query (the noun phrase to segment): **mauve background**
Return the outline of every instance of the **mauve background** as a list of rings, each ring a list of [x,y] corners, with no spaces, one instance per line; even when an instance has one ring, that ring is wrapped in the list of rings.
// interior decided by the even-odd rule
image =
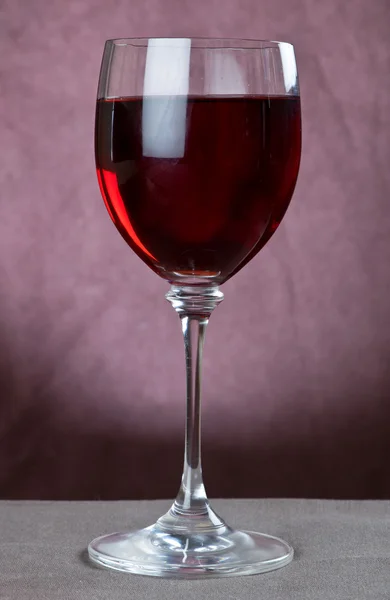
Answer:
[[[257,496],[390,497],[388,458],[390,447],[390,164],[389,132],[390,118],[390,3],[386,0],[326,0],[141,0],[1,0],[0,65],[1,142],[0,299],[0,495],[5,498],[113,498],[174,497],[181,475],[184,410],[184,358],[178,318],[163,297],[168,287],[132,254],[112,225],[100,197],[94,171],[93,136],[95,95],[104,39],[123,36],[224,36],[287,39],[296,45],[303,99],[304,143],[300,177],[292,205],[280,230],[257,258],[224,287],[225,301],[212,317],[207,339],[204,370],[204,472],[210,496]]]

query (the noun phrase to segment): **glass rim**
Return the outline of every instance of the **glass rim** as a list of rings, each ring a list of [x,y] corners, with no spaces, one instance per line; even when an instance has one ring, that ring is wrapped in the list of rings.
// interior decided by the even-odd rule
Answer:
[[[105,43],[117,46],[147,47],[150,40],[164,40],[168,41],[189,40],[196,43],[193,47],[191,43],[192,49],[210,49],[259,50],[287,46],[294,48],[292,43],[283,41],[245,38],[203,37],[180,37],[176,36],[160,37],[152,36],[154,37],[145,37],[115,38],[107,39]]]

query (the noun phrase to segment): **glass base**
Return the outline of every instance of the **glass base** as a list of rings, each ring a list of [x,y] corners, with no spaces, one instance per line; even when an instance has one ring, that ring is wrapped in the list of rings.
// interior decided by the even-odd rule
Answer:
[[[212,531],[194,532],[171,532],[166,530],[158,523],[135,532],[114,533],[100,537],[91,542],[88,549],[91,560],[101,566],[120,571],[157,577],[189,579],[257,574],[280,568],[290,563],[293,557],[293,549],[283,540],[265,534],[233,530],[225,525]]]

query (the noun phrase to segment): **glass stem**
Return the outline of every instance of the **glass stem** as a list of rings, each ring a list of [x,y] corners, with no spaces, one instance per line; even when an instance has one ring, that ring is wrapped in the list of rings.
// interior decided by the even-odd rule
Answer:
[[[184,340],[186,367],[186,416],[184,466],[180,489],[173,505],[167,516],[171,522],[173,517],[176,525],[180,525],[180,521],[189,517],[193,520],[198,517],[202,522],[202,528],[224,526],[223,522],[210,508],[203,482],[201,460],[201,379],[202,357],[205,333],[211,312],[223,299],[223,295],[217,286],[202,287],[188,286],[173,286],[166,296],[180,316]]]
[[[181,486],[175,502],[175,507],[178,512],[204,513],[207,509],[207,499],[202,477],[201,454],[201,372],[202,356],[206,326],[208,322],[208,317],[197,316],[180,314],[185,348],[186,372],[186,418],[184,464]]]

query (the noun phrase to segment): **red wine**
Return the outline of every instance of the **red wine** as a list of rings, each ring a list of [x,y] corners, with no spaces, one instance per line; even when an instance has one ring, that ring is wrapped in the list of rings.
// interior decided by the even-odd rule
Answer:
[[[143,98],[98,99],[96,116],[95,139],[97,172],[102,195],[111,218],[130,247],[157,273],[171,282],[203,283],[208,280],[221,284],[252,258],[276,230],[289,204],[295,185],[299,168],[301,144],[300,100],[297,96],[273,97],[219,97],[152,96]]]

